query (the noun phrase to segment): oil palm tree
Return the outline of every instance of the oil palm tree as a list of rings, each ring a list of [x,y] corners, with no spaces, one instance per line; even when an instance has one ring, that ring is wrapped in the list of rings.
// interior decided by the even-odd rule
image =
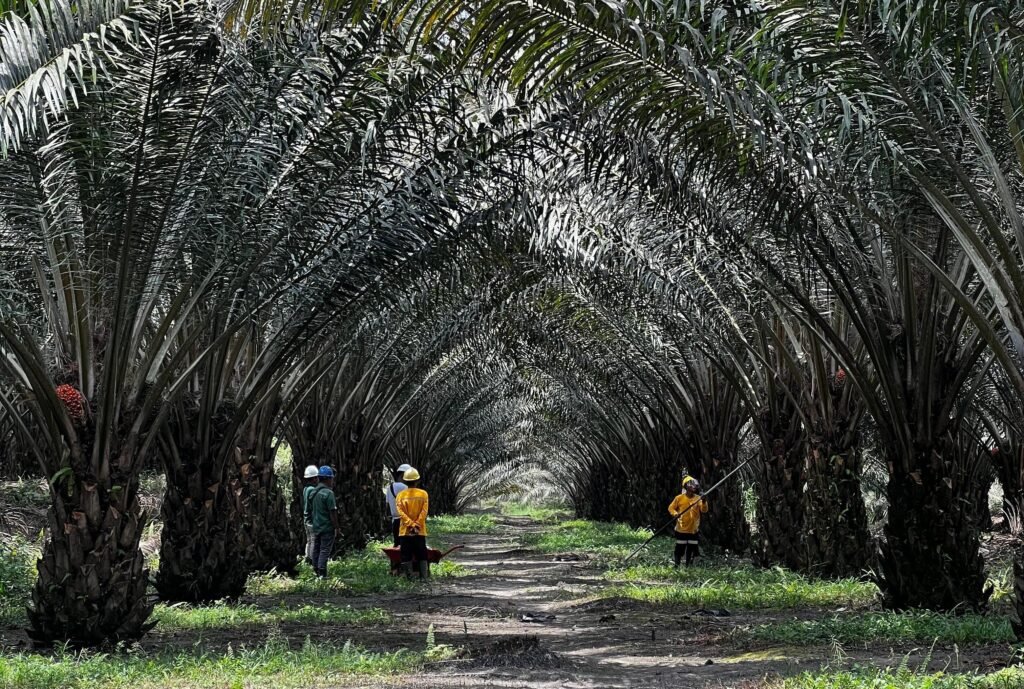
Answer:
[[[15,16],[4,17],[4,30],[23,40],[44,33],[54,38],[25,51],[17,40],[4,45],[21,56],[7,61],[4,141],[11,155],[0,166],[5,181],[3,226],[21,235],[33,281],[21,283],[18,298],[3,303],[4,405],[10,412],[18,401],[31,414],[24,427],[30,450],[51,484],[49,527],[30,613],[33,636],[41,641],[69,639],[77,643],[136,637],[146,630],[148,576],[138,544],[147,516],[139,509],[137,473],[166,398],[176,391],[175,370],[190,339],[178,331],[205,298],[217,302],[212,287],[221,271],[218,260],[239,237],[227,232],[198,237],[178,222],[189,197],[178,185],[201,170],[204,157],[221,144],[206,136],[208,93],[224,84],[218,68],[226,58],[216,37],[216,21],[197,5],[150,3],[125,8],[116,3],[71,6],[59,2],[34,5],[28,24]],[[92,61],[112,60],[87,89],[77,75],[77,65],[100,65]],[[182,279],[166,267],[183,256],[196,258],[191,273]],[[39,98],[50,103],[49,122],[40,122]]]

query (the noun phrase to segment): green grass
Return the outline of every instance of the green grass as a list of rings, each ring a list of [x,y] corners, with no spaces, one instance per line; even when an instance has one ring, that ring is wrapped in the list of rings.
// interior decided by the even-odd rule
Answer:
[[[420,583],[391,575],[387,559],[379,552],[387,544],[378,541],[369,543],[365,551],[353,553],[341,559],[330,562],[328,566],[328,577],[324,580],[317,579],[309,567],[302,565],[297,579],[273,574],[261,574],[250,577],[247,586],[247,594],[256,596],[322,593],[330,593],[344,595],[359,595],[414,590]],[[439,578],[461,576],[467,572],[466,568],[449,560],[444,560],[431,568],[432,577]]]
[[[835,641],[843,644],[875,641],[894,642],[935,642],[964,644],[1013,643],[1014,637],[1010,622],[1006,617],[971,615],[954,616],[922,611],[907,613],[891,612],[837,615],[821,619],[779,622],[755,627],[738,633],[740,637],[788,644],[809,645],[823,644]]]
[[[808,673],[783,680],[778,686],[782,689],[1021,689],[1024,685],[1024,670],[1015,666],[988,675],[970,674],[923,673],[906,670],[886,671],[848,671]]]
[[[499,508],[502,515],[513,517],[527,517],[535,521],[542,522],[555,522],[568,519],[571,514],[567,508],[554,506],[542,506],[526,503],[513,502],[500,504]]]
[[[221,603],[215,605],[198,607],[158,605],[152,619],[158,622],[158,629],[210,629],[255,626],[266,626],[283,623],[306,624],[344,624],[359,625],[382,624],[390,621],[392,616],[388,612],[379,608],[356,609],[328,604],[293,607],[282,607],[264,610],[251,605],[232,605]]]
[[[432,535],[459,534],[490,534],[497,531],[497,525],[492,515],[486,514],[464,514],[460,515],[449,515],[431,516],[428,521],[428,532]]]
[[[437,654],[437,649],[427,652],[400,651],[393,653],[370,652],[347,643],[343,646],[318,645],[307,641],[300,649],[291,649],[284,640],[279,639],[251,649],[243,647],[216,654],[198,651],[150,656],[136,653],[59,654],[54,657],[34,654],[0,655],[0,686],[10,689],[155,689],[159,688],[190,689],[239,689],[329,686],[346,675],[387,675],[417,670],[427,658]]]
[[[573,520],[554,525],[541,532],[527,535],[524,541],[528,546],[545,553],[573,553],[588,554],[602,558],[612,559],[624,557],[650,537],[652,532],[647,529],[635,529],[625,524],[598,522],[583,520]],[[669,539],[655,539],[667,541]]]
[[[877,594],[877,588],[872,584],[854,579],[833,581],[812,579],[780,568],[759,569],[749,565],[737,566],[715,566],[712,562],[700,566],[676,570],[667,565],[639,565],[623,569],[613,569],[606,573],[606,578],[620,583],[602,590],[602,597],[623,597],[657,604],[713,608],[772,609],[861,605],[871,602]]]

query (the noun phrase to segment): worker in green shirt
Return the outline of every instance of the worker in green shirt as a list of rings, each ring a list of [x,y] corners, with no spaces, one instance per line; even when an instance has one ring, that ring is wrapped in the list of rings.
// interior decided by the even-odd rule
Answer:
[[[323,578],[327,577],[327,563],[332,553],[335,541],[340,532],[336,499],[333,491],[334,481],[334,472],[329,466],[323,466],[318,470],[319,482],[309,496],[308,505],[314,536],[313,568],[317,576]]]

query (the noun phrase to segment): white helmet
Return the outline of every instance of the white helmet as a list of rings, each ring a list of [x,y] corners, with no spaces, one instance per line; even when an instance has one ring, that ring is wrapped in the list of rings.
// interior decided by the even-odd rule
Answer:
[[[412,468],[411,465],[410,465],[406,463],[402,463],[396,470],[397,472],[402,473]]]
[[[318,477],[318,467],[315,465],[310,465],[305,468],[303,476],[305,479],[314,478]]]

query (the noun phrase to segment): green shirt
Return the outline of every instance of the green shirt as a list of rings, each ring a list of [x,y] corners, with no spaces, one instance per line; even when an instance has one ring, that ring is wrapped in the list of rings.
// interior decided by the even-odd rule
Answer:
[[[312,519],[313,533],[330,533],[334,529],[330,513],[337,510],[336,499],[332,489],[322,484],[318,484],[310,494],[309,501]]]
[[[312,525],[312,518],[309,506],[309,497],[315,489],[317,485],[311,485],[304,487],[302,494],[302,509],[304,522],[309,525]]]

